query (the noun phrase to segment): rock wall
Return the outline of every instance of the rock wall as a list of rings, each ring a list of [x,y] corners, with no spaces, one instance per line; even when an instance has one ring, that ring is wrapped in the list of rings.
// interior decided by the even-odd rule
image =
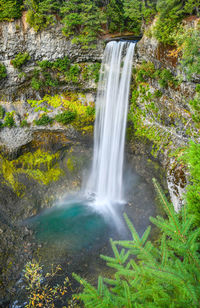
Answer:
[[[196,95],[195,87],[200,81],[200,76],[193,76],[189,82],[182,73],[181,82],[179,78],[181,68],[177,58],[170,56],[172,48],[158,43],[155,38],[144,35],[137,45],[134,64],[135,70],[133,85],[133,90],[132,107],[129,115],[132,120],[135,132],[132,139],[132,150],[137,152],[139,149],[135,142],[135,138],[139,138],[139,142],[148,144],[153,160],[158,159],[166,170],[169,191],[176,211],[182,206],[183,196],[187,182],[187,171],[182,163],[176,160],[180,153],[188,144],[190,139],[200,143],[200,134],[199,125],[193,118],[194,112],[189,103]],[[166,85],[162,85],[160,77],[155,77],[158,70],[161,72],[167,69],[167,74],[171,76],[171,80],[166,81]],[[142,78],[137,73],[141,68],[143,70],[138,73],[143,74]]]
[[[98,40],[95,49],[81,49],[81,47],[70,43],[72,42],[62,34],[62,25],[59,23],[44,30],[37,33],[31,28],[30,28],[26,22],[26,11],[21,19],[11,22],[0,22],[0,62],[6,66],[7,74],[7,78],[0,81],[0,96],[2,99],[11,101],[19,99],[23,100],[24,99],[31,96],[36,97],[37,95],[30,86],[30,80],[33,74],[34,68],[37,68],[37,61],[47,60],[52,62],[59,58],[68,57],[72,63],[87,63],[101,62],[104,46],[102,41]],[[11,60],[14,59],[17,54],[27,52],[30,56],[30,60],[24,65],[22,69],[24,76],[20,76],[20,72],[11,65]],[[82,86],[85,90],[89,89],[94,91],[96,85],[87,83]],[[66,84],[63,88],[67,88]],[[78,85],[74,87],[77,89]]]

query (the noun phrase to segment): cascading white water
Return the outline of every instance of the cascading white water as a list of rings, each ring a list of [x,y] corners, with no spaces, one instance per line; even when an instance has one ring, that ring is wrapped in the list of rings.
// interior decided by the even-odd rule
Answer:
[[[114,203],[120,203],[123,199],[123,187],[122,183],[124,152],[125,134],[127,118],[128,103],[132,65],[135,43],[129,42],[110,42],[106,46],[102,62],[96,102],[96,115],[94,139],[94,150],[92,168],[90,176],[87,184],[86,191],[95,195],[95,204],[98,206],[109,206]]]

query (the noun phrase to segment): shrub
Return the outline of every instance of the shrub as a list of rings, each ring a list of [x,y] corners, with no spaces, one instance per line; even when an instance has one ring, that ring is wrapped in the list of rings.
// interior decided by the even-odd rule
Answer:
[[[71,123],[76,117],[76,112],[71,111],[67,110],[68,111],[64,111],[63,113],[56,115],[55,119],[56,121],[65,125]]]
[[[55,23],[56,19],[54,13],[58,12],[60,4],[59,1],[55,0],[39,0],[41,1],[35,0],[25,0],[26,7],[28,8],[27,17],[27,21],[31,27],[33,27],[36,32],[41,30],[45,28],[49,25]]]
[[[195,223],[198,227],[199,226],[200,220],[200,193],[199,195],[200,189],[200,144],[195,143],[191,140],[190,145],[183,155],[183,159],[186,163],[188,167],[190,174],[190,183],[187,187],[186,196],[186,200],[188,207],[189,212],[195,215]]]
[[[154,93],[154,97],[156,98],[160,98],[163,94],[160,90],[156,90]]]
[[[7,127],[13,127],[15,124],[14,115],[14,111],[10,112],[7,112],[4,119],[4,126]]]
[[[189,80],[191,79],[193,75],[200,75],[200,55],[199,51],[200,45],[200,26],[196,27],[198,28],[189,28],[181,27],[177,34],[176,34],[174,38],[178,48],[180,56],[180,61],[182,69],[186,76]]]
[[[6,71],[6,67],[1,63],[0,64],[0,80],[4,79],[7,75]]]
[[[0,119],[3,119],[5,114],[5,110],[0,104]]]
[[[35,124],[39,126],[45,125],[43,126],[45,126],[52,123],[53,121],[53,119],[48,116],[49,115],[43,114],[39,119],[34,121]]]
[[[21,15],[23,0],[0,0],[0,21],[7,20],[9,21],[13,19],[21,17]]]
[[[64,1],[63,6],[62,4],[61,10],[62,22],[64,26],[63,29],[63,33],[68,37],[73,36],[72,43],[81,45],[86,48],[95,40],[102,29],[101,28],[102,22],[106,21],[105,20],[103,11],[100,9],[95,1],[87,0],[83,2],[75,0],[68,1]]]
[[[93,115],[91,116],[95,115],[95,108],[90,106],[87,106],[86,109],[86,115],[88,116],[90,116]]]
[[[63,58],[59,58],[53,62],[47,61],[49,60],[44,60],[40,62],[38,62],[38,64],[42,70],[49,69],[53,69],[53,70],[55,69],[61,71],[65,71],[69,69],[70,65],[70,60],[67,56]]]
[[[99,73],[101,65],[100,63],[95,63],[93,64],[87,65],[83,68],[82,75],[83,80],[87,80],[85,81],[91,80],[95,80],[93,81],[98,82],[99,80]]]
[[[155,67],[153,63],[151,62],[144,62],[139,66],[140,67],[136,69],[136,76],[135,78],[137,82],[144,82],[146,79],[146,77],[153,77],[153,76],[155,72]]]
[[[56,79],[52,78],[51,74],[49,72],[45,71],[42,73],[42,75],[44,79],[43,84],[44,82],[44,86],[49,87],[54,87],[54,88],[58,86],[59,85],[59,81]]]
[[[37,308],[42,307],[55,307],[56,302],[62,303],[62,308],[66,300],[66,295],[69,291],[71,294],[71,289],[68,276],[66,277],[62,285],[52,285],[52,282],[56,277],[61,270],[60,266],[55,267],[54,269],[52,265],[52,272],[45,274],[41,265],[34,260],[32,262],[28,262],[25,267],[24,272],[24,277],[25,287],[27,291],[28,295],[28,303],[25,307],[33,307]]]
[[[158,80],[159,85],[164,88],[168,87],[168,86],[172,87],[177,85],[177,82],[175,78],[169,69],[164,69],[160,71],[158,71],[157,75],[159,79]]]
[[[11,60],[11,63],[15,68],[20,69],[21,69],[22,66],[29,60],[30,60],[30,55],[26,52],[27,53],[22,53],[20,52],[15,58]]]
[[[70,60],[66,55],[63,59],[61,58],[58,59],[52,63],[52,69],[56,69],[60,71],[67,71],[69,69],[70,65]]]
[[[20,124],[20,127],[27,127],[29,125],[27,121],[28,120],[23,119]]]
[[[80,68],[78,64],[74,64],[76,65],[72,65],[69,70],[65,73],[65,78],[67,82],[71,82],[76,83],[78,82],[78,77],[80,72]]]
[[[42,86],[42,82],[38,79],[39,78],[33,77],[31,81],[31,86],[33,89],[38,91],[41,87]]]

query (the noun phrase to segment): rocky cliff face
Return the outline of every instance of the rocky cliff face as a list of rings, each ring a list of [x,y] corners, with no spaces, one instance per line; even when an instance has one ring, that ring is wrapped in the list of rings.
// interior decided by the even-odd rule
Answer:
[[[187,172],[184,167],[177,159],[183,148],[188,145],[189,140],[194,140],[200,143],[199,124],[193,119],[194,111],[188,102],[194,98],[196,85],[200,82],[200,76],[193,76],[191,80],[187,81],[184,75],[179,80],[180,70],[180,66],[177,59],[169,55],[172,49],[159,43],[152,37],[144,35],[137,45],[134,64],[135,70],[133,86],[133,91],[132,104],[130,114],[135,131],[134,138],[139,138],[143,142],[150,143],[152,159],[158,158],[166,170],[169,191],[176,210],[180,208],[182,204],[182,197],[187,181]],[[137,151],[135,142],[133,141],[132,151]]]
[[[23,100],[28,97],[36,97],[41,92],[38,91],[37,95],[30,85],[30,81],[33,75],[34,69],[38,67],[37,62],[40,61],[47,60],[51,62],[63,58],[67,56],[70,59],[71,63],[88,63],[101,62],[104,47],[102,41],[98,41],[95,49],[81,49],[81,47],[77,45],[71,44],[70,40],[65,37],[62,33],[62,25],[58,23],[56,25],[37,33],[31,28],[30,28],[26,22],[25,12],[23,16],[20,20],[18,20],[11,22],[1,22],[0,27],[0,62],[6,66],[7,74],[7,79],[1,80],[0,87],[0,96],[2,99],[11,101],[20,99]],[[29,53],[30,59],[22,68],[20,71],[12,66],[11,62],[18,53]],[[95,87],[94,83],[88,83],[86,82],[81,86],[86,90],[94,91]],[[69,88],[67,82],[63,85],[63,83],[61,89]],[[79,88],[78,84],[73,85],[69,84],[71,88]]]

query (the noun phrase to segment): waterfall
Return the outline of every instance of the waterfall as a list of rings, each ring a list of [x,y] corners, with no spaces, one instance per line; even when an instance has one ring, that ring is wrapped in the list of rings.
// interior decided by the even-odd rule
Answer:
[[[109,205],[115,203],[119,203],[123,201],[123,171],[124,149],[129,95],[130,83],[132,68],[132,61],[134,53],[135,43],[129,42],[114,42],[114,41],[107,44],[105,50],[101,68],[96,101],[96,115],[94,137],[94,148],[92,168],[87,184],[86,191],[95,196],[95,204],[100,207]]]

